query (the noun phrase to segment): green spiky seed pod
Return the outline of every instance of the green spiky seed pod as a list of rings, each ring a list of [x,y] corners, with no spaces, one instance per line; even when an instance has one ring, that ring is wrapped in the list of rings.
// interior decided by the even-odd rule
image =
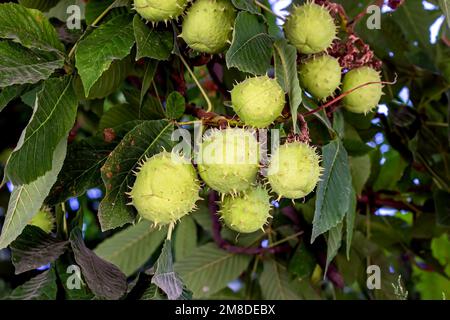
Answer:
[[[136,180],[132,189],[129,193],[132,201],[131,203],[142,217],[157,224],[162,225],[173,223],[189,213],[196,207],[195,203],[199,198],[200,183],[198,182],[196,171],[192,164],[176,154],[164,151],[146,160],[140,167],[136,175]]]
[[[153,22],[167,22],[168,20],[175,19],[180,16],[183,12],[189,0],[163,0],[165,1],[157,0],[134,0],[134,7],[138,14],[147,20]]]
[[[372,82],[379,82],[377,83],[368,85],[357,89],[343,98],[343,102],[346,109],[352,112],[365,114],[369,112],[377,106],[382,96],[382,86],[379,72],[370,67],[365,66],[352,70],[345,74],[343,82],[343,92],[345,92],[367,83]]]
[[[321,55],[307,61],[299,66],[299,75],[300,81],[303,87],[317,99],[323,100],[332,95],[340,85],[341,81],[341,68],[337,59],[327,55]]]
[[[31,225],[38,227],[47,233],[49,233],[53,230],[54,226],[54,219],[53,215],[49,212],[44,210],[41,210],[30,220],[28,224]]]
[[[214,54],[222,52],[227,47],[230,42],[232,34],[236,12],[234,7],[229,0],[197,0],[187,12],[182,24],[182,33],[180,35],[191,48],[199,52]]]
[[[280,116],[285,104],[285,94],[283,90],[275,79],[272,79],[267,76],[260,76],[246,79],[246,80],[234,86],[233,90],[231,92],[232,105],[234,110],[241,120],[247,125],[257,128],[263,128],[269,125]]]
[[[333,19],[328,10],[324,7],[311,2],[305,4],[300,6],[296,6],[288,17],[284,26],[285,35],[288,39],[297,49],[300,53],[307,54],[312,54],[322,52],[328,48],[336,37],[337,29]]]
[[[263,228],[263,227],[267,222],[268,218],[271,217],[270,212],[271,208],[270,201],[270,197],[266,189],[259,186],[249,189],[238,197],[227,196],[222,202],[220,212],[221,218],[227,226],[231,229],[241,233],[251,233]]]
[[[268,171],[268,180],[273,191],[278,194],[280,198],[283,197],[292,199],[296,199],[304,197],[313,191],[319,180],[322,170],[319,163],[321,159],[314,148],[305,143],[297,142],[293,142],[282,145],[272,156]]]
[[[199,152],[201,157],[198,162],[198,170],[201,177],[206,184],[211,188],[223,194],[235,194],[247,189],[255,182],[259,166],[259,152],[258,143],[253,133],[247,130],[238,128],[228,128],[223,130],[213,129],[208,132],[205,136]]]

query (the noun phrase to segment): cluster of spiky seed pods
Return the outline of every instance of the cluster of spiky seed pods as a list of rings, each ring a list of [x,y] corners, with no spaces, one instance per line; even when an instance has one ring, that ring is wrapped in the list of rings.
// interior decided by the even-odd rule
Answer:
[[[282,197],[293,199],[302,198],[312,192],[319,180],[321,171],[319,163],[320,159],[314,148],[304,143],[296,142],[284,144],[273,153],[268,168],[267,179],[258,174],[260,170],[260,146],[254,130],[230,127],[225,129],[211,129],[205,133],[199,152],[197,171],[191,162],[176,154],[164,151],[148,159],[143,160],[136,174],[136,180],[129,194],[132,204],[142,217],[160,225],[174,223],[185,215],[195,210],[201,187],[197,172],[205,185],[221,194],[220,216],[226,225],[236,231],[246,233],[260,230],[271,216],[271,196],[266,186],[270,184],[273,193],[278,195],[278,200]]]
[[[326,54],[325,52],[337,37],[337,27],[328,9],[312,2],[308,2],[302,5],[294,7],[284,26],[285,35],[301,54],[307,55],[299,67],[299,76],[302,87],[318,100],[325,100],[336,93],[341,85],[342,70],[337,59]],[[354,90],[345,96],[343,100],[344,107],[348,110],[355,113],[367,113],[377,106],[382,95],[382,88],[379,72],[368,66],[363,66],[347,72],[344,76],[342,87],[343,92]]]
[[[287,142],[272,153],[265,178],[259,174],[261,168],[259,143],[253,131],[245,128],[229,128],[223,129],[213,129],[204,135],[199,153],[200,157],[197,168],[178,155],[164,151],[142,162],[136,176],[136,180],[129,195],[134,206],[142,217],[160,225],[171,224],[195,210],[202,184],[222,195],[219,212],[225,224],[236,232],[250,233],[262,228],[271,216],[271,198],[299,199],[305,197],[314,190],[321,176],[320,157],[314,148],[303,142]],[[303,56],[299,69],[299,79],[303,88],[318,100],[326,100],[340,89],[343,71],[337,59],[325,53],[337,36],[337,27],[332,16],[326,7],[308,1],[302,5],[294,7],[284,26],[285,36]],[[135,0],[135,9],[144,18],[154,23],[176,19],[183,15],[181,38],[193,49],[199,52],[213,54],[222,52],[230,44],[236,11],[229,0],[196,0],[188,7],[189,0]],[[276,80],[265,75],[253,77],[235,85],[231,92],[232,107],[244,125],[253,128],[266,128],[281,116],[286,103],[284,91]],[[367,113],[377,105],[382,95],[379,73],[371,67],[363,66],[346,72],[343,78],[342,88],[344,92],[358,88],[344,97],[344,105],[350,112]],[[359,88],[369,82],[373,84]]]

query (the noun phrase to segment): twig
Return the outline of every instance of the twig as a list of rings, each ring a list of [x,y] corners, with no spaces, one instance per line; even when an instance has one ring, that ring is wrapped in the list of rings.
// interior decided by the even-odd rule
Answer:
[[[339,101],[349,94],[359,89],[369,85],[376,84],[387,84],[391,85],[396,83],[396,78],[394,81],[390,82],[386,81],[370,82],[365,83],[349,90],[343,93],[342,94],[323,105],[315,109],[305,113],[303,113],[303,116],[308,116],[315,113],[327,108]]]
[[[70,60],[75,52],[76,49],[79,43],[85,36],[88,29],[96,26],[109,12],[111,10],[115,7],[115,3],[114,2],[104,10],[93,22],[86,30],[74,45],[71,49],[68,55],[68,60]]]
[[[384,0],[375,0],[373,3],[368,6],[364,8],[364,10],[359,13],[353,20],[348,23],[348,28],[353,31],[356,24],[365,16],[367,12],[367,8],[372,5],[376,5],[380,7],[380,8],[383,6],[384,2]]]
[[[276,17],[283,21],[285,21],[285,18],[283,16],[279,15],[276,13],[271,9],[257,0],[255,0],[254,3],[258,6],[262,8],[264,10],[270,13]]]

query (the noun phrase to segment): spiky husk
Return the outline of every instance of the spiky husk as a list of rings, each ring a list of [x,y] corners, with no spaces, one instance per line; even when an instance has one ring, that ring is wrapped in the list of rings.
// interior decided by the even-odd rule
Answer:
[[[181,15],[189,1],[190,0],[163,0],[165,1],[157,0],[134,0],[134,7],[138,14],[147,20],[153,22],[167,22],[168,20],[175,19]]]
[[[232,105],[234,110],[241,120],[247,125],[257,128],[263,128],[269,125],[280,116],[285,104],[285,94],[283,90],[275,79],[272,79],[267,76],[260,76],[246,79],[246,80],[234,86],[233,90],[231,92]]]
[[[132,201],[131,203],[142,217],[157,224],[163,225],[173,223],[196,208],[195,202],[200,199],[199,195],[200,185],[195,169],[191,163],[184,160],[178,155],[164,151],[144,161],[136,175],[136,180],[129,194]]]
[[[311,54],[322,52],[328,48],[336,37],[337,32],[337,28],[332,17],[327,9],[312,2],[309,2],[300,6],[294,6],[294,9],[288,17],[284,26],[285,35],[288,39],[297,49],[300,53]]]
[[[211,188],[223,194],[234,194],[247,189],[255,182],[259,166],[259,152],[258,143],[254,135],[251,131],[239,128],[228,128],[223,130],[212,129],[205,136],[202,144],[200,150],[201,159],[199,159],[198,168],[199,173],[204,182]]]
[[[317,99],[322,100],[332,95],[340,85],[341,81],[341,68],[337,59],[328,55],[321,55],[308,60],[299,66],[299,78],[303,87]]]
[[[343,98],[343,102],[346,109],[352,112],[365,114],[369,112],[377,106],[383,93],[381,88],[383,87],[381,83],[375,83],[357,89]],[[369,82],[381,82],[380,73],[368,66],[364,66],[350,71],[344,76],[343,85],[343,91],[345,92]]]
[[[278,194],[280,198],[283,197],[293,199],[303,198],[313,191],[319,180],[322,170],[320,166],[320,158],[315,149],[307,144],[299,142],[293,142],[282,145],[272,156],[268,171],[268,180],[273,191]]]
[[[214,54],[221,52],[227,47],[230,42],[232,34],[236,12],[234,7],[229,0],[197,0],[187,12],[182,24],[182,33],[180,35],[191,48],[199,52]]]
[[[45,210],[41,210],[30,220],[28,224],[31,225],[38,227],[47,233],[50,233],[53,229],[55,220],[53,216],[49,211]]]
[[[263,227],[267,222],[269,217],[271,217],[270,212],[271,208],[270,201],[270,197],[266,189],[260,186],[253,187],[243,193],[238,197],[227,196],[222,202],[220,212],[221,218],[229,228],[241,233],[251,233],[263,228]]]

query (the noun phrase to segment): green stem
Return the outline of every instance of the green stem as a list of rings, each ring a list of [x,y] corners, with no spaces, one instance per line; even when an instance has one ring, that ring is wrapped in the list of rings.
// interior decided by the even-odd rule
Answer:
[[[279,245],[292,239],[294,239],[303,234],[303,231],[300,231],[294,234],[284,238],[271,244],[270,247],[271,248]]]
[[[203,88],[192,70],[189,66],[185,59],[183,58],[181,54],[180,53],[179,57],[183,64],[186,68],[193,79],[195,83],[201,92],[203,96],[206,101],[208,106],[207,108],[207,112],[211,112],[213,108],[213,106],[207,94]]]
[[[108,14],[110,10],[112,10],[115,6],[114,2],[104,10],[93,22],[89,27],[94,27]],[[80,41],[85,37],[86,33],[86,32],[89,28],[86,29],[86,30],[74,45],[71,49],[68,55],[68,58],[70,61],[73,56]]]
[[[276,17],[282,20],[283,21],[285,21],[285,18],[283,16],[279,15],[276,13],[271,9],[262,3],[257,0],[254,0],[254,3],[258,6],[262,8],[264,10],[270,13]]]
[[[449,124],[448,123],[434,122],[430,121],[426,121],[425,124],[429,126],[441,127],[445,127],[445,128],[449,126]]]

